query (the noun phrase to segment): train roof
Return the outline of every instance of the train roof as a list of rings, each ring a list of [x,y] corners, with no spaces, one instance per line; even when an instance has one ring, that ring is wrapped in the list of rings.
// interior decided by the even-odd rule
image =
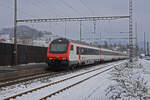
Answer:
[[[120,51],[116,51],[109,49],[100,47],[86,43],[87,42],[83,42],[76,40],[75,40],[64,38],[58,38],[54,40],[64,39],[62,40],[68,40],[66,41],[71,42],[84,45],[87,46],[98,48],[101,48],[102,50],[116,53],[123,54],[127,54]]]

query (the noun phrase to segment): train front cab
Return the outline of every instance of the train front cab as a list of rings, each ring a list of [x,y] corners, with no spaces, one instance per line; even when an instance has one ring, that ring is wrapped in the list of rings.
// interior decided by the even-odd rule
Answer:
[[[66,69],[67,66],[68,68],[69,64],[69,56],[70,46],[70,42],[66,39],[62,38],[58,38],[60,39],[57,39],[51,42],[48,48],[47,55],[47,63],[51,69]]]

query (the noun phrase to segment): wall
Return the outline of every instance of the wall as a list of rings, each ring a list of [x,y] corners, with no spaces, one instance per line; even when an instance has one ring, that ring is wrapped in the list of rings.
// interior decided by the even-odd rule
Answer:
[[[21,64],[34,63],[46,62],[46,58],[47,48],[45,47],[30,46],[24,45],[18,45],[18,64]],[[13,65],[14,61],[13,55],[13,51],[14,45],[13,44],[1,43],[0,44],[0,66],[9,65]]]

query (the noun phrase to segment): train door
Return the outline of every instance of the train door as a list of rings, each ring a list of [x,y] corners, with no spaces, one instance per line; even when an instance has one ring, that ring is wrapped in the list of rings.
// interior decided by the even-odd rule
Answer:
[[[77,47],[77,51],[78,59],[79,65],[80,63],[80,56],[81,58],[80,53],[80,47]]]
[[[74,52],[75,54],[74,49],[74,45],[71,44],[70,51],[70,58],[69,56],[70,61],[74,61],[75,57],[73,56],[75,56]]]
[[[102,51],[100,47],[99,52],[99,61],[101,62]]]

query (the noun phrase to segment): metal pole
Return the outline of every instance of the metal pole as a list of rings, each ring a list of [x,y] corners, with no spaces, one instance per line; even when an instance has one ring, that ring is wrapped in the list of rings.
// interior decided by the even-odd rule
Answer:
[[[149,42],[147,42],[147,56],[149,56]]]
[[[65,38],[67,38],[66,35],[66,21],[65,24]]]
[[[80,21],[80,43],[82,40],[82,21]]]
[[[101,42],[101,31],[100,33],[100,38],[99,36]]]
[[[145,32],[144,33],[144,53],[146,56],[146,43]]]
[[[14,65],[17,65],[17,61],[18,63],[17,58],[17,34],[16,36],[17,30],[17,0],[14,0],[14,52],[13,50],[14,58]]]
[[[94,21],[94,35],[96,32],[96,21]]]
[[[136,39],[136,58],[138,58],[138,42],[137,29],[137,22],[135,23],[135,27]]]
[[[130,52],[129,57],[131,63],[133,60],[133,31],[132,18],[132,0],[129,0],[129,44]]]

